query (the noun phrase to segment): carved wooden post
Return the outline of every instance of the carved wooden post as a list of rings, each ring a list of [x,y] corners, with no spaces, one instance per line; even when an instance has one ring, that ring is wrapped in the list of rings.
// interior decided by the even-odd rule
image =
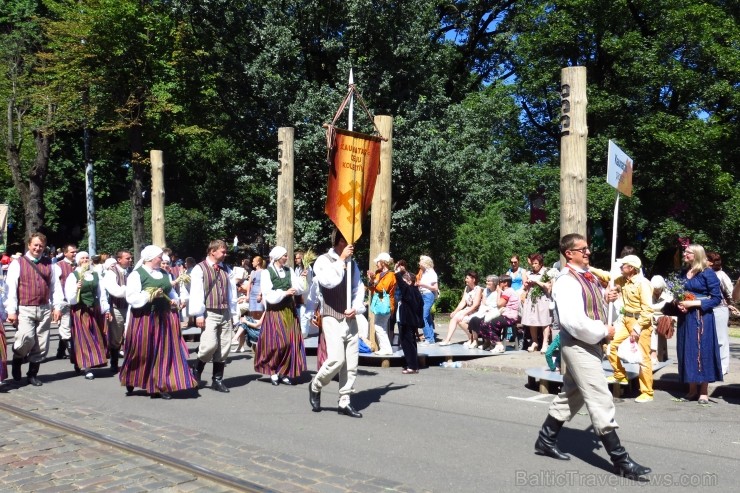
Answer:
[[[293,265],[294,239],[294,127],[279,127],[278,132],[278,158],[279,162],[277,192],[277,214],[276,245],[283,246],[288,252],[289,265]]]
[[[567,234],[576,233],[586,236],[587,232],[587,216],[586,212],[587,194],[587,179],[586,156],[588,131],[586,117],[587,102],[586,87],[586,67],[568,67],[561,70],[561,162],[560,185],[560,227],[561,237]],[[565,260],[561,258],[561,262],[565,265]]]
[[[150,150],[152,182],[151,209],[152,233],[152,243],[162,248],[166,247],[165,232],[165,223],[164,210],[165,202],[163,150]]]
[[[390,252],[390,237],[392,194],[392,140],[393,120],[392,116],[381,115],[375,117],[375,122],[382,136],[389,140],[381,142],[380,161],[380,170],[376,182],[371,209],[370,252],[369,262],[371,271],[377,269],[373,261],[380,252]],[[372,343],[372,350],[377,350],[375,339],[374,322],[374,316],[370,311],[368,315],[369,327],[369,338]]]

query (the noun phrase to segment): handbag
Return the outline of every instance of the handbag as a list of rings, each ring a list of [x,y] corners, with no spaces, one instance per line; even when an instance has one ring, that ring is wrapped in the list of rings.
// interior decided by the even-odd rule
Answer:
[[[656,330],[659,334],[669,340],[674,334],[674,321],[672,317],[668,316],[663,316],[657,319],[657,326]]]
[[[373,295],[371,303],[371,310],[373,314],[378,315],[386,315],[390,314],[390,298],[387,294],[385,290],[383,290],[382,295],[376,292]]]
[[[625,363],[632,364],[637,364],[641,363],[642,359],[642,353],[638,344],[634,342],[627,338],[622,342],[618,348],[617,353],[618,357]]]

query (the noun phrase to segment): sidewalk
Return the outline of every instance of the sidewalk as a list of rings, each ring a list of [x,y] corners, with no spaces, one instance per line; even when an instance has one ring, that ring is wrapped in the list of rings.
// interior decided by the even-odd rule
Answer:
[[[467,368],[508,373],[522,376],[523,384],[528,380],[525,371],[529,368],[538,367],[546,368],[544,355],[539,352],[531,353],[524,351],[517,351],[507,347],[507,352],[502,355],[485,356],[462,361],[461,366]],[[709,396],[714,397],[725,397],[740,398],[740,338],[730,338],[730,372],[724,376],[724,382],[709,383]],[[676,355],[676,336],[667,341],[668,351],[668,357],[672,359],[672,363],[654,373],[654,388],[658,390],[681,393],[685,393],[687,385],[679,383]],[[457,330],[453,337],[454,342],[460,343],[466,340],[463,331]],[[437,334],[446,333],[446,327],[437,323]]]

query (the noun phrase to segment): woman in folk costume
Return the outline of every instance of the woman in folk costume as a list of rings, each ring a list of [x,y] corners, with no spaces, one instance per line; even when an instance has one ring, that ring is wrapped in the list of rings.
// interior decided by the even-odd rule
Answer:
[[[255,350],[255,371],[270,376],[273,385],[279,385],[280,382],[291,385],[293,379],[299,376],[306,368],[305,348],[293,296],[303,294],[303,281],[286,264],[288,260],[287,249],[277,246],[270,253],[271,264],[261,272],[261,285],[263,297],[267,307],[258,341]]]
[[[4,327],[4,323],[7,318],[7,314],[4,305],[7,294],[6,292],[7,288],[4,279],[0,278],[0,383],[8,378],[7,365],[7,342]]]
[[[66,279],[64,291],[70,306],[72,356],[71,361],[74,365],[77,372],[85,373],[85,379],[90,380],[94,379],[92,368],[107,365],[107,334],[106,321],[111,319],[108,300],[101,283],[99,275],[91,267],[91,260],[88,252],[80,251],[75,255],[75,262],[77,266]]]
[[[197,388],[197,382],[193,376],[187,363],[188,349],[180,333],[180,324],[177,309],[177,297],[168,274],[160,269],[163,252],[161,248],[150,244],[142,251],[140,264],[131,273],[128,277],[126,289],[126,299],[130,307],[130,320],[125,337],[125,355],[119,378],[121,382],[127,389],[127,395],[131,395],[135,387],[145,389],[152,398],[171,399],[170,392],[188,389]]]

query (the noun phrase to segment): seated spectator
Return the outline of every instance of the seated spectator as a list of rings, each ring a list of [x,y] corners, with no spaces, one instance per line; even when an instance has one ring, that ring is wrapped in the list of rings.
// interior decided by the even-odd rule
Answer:
[[[249,349],[253,349],[253,346],[256,344],[259,337],[261,325],[264,319],[264,311],[260,320],[255,320],[250,316],[248,314],[240,319],[240,322],[237,327],[237,332],[234,339],[238,341],[238,346],[235,352],[240,353],[245,352]],[[246,342],[246,348],[244,347]]]
[[[478,345],[478,340],[480,332],[480,324],[485,320],[491,320],[499,316],[500,312],[498,308],[498,296],[499,294],[497,289],[499,281],[498,276],[489,275],[486,279],[486,287],[483,293],[483,301],[475,314],[465,317],[460,325],[471,334],[470,339],[465,345],[471,349],[475,349]],[[482,346],[484,350],[490,349],[490,340],[485,340]]]
[[[461,299],[458,305],[450,315],[450,321],[447,334],[444,340],[439,343],[440,346],[446,346],[451,344],[451,338],[457,328],[466,316],[473,314],[477,311],[481,303],[483,291],[481,287],[477,285],[478,275],[476,272],[471,270],[466,273],[465,280],[465,288]],[[463,328],[468,336],[468,341],[470,336],[466,328]]]
[[[484,339],[489,339],[495,346],[490,352],[494,354],[502,354],[506,351],[502,341],[502,335],[508,326],[516,326],[518,319],[518,314],[520,303],[519,295],[511,288],[511,277],[504,275],[499,280],[499,284],[497,288],[499,293],[498,306],[502,314],[489,322],[483,322],[480,327],[481,335]],[[522,337],[523,333],[519,335]]]

